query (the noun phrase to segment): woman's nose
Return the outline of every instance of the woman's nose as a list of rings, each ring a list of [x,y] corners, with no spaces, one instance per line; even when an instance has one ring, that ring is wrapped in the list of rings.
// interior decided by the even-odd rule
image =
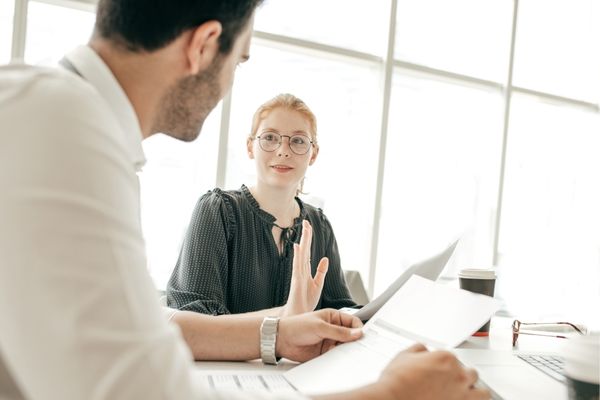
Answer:
[[[286,157],[286,158],[290,156],[290,145],[289,138],[286,144],[286,142],[282,136],[282,141],[279,148],[278,149],[278,154],[276,154],[280,157]]]

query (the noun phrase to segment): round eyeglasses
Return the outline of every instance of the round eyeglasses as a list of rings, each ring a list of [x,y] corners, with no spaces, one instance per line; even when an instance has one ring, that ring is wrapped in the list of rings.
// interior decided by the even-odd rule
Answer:
[[[260,148],[267,152],[272,152],[278,149],[281,145],[284,137],[288,137],[290,150],[297,155],[302,155],[306,154],[314,143],[308,136],[301,134],[291,135],[284,135],[274,132],[266,132],[255,138],[259,141]]]

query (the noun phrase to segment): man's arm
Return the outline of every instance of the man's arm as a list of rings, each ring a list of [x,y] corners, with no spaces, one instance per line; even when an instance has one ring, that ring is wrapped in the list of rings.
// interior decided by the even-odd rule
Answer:
[[[213,316],[184,311],[179,311],[171,319],[180,327],[185,340],[197,360],[248,360],[260,358],[260,326],[264,318],[245,314]],[[319,355],[331,348],[338,342],[346,342],[358,339],[362,335],[361,328],[362,324],[358,318],[329,309],[311,313],[282,318],[279,323],[276,355],[296,361],[306,361]]]
[[[0,107],[0,118],[9,124],[0,134],[4,146],[0,146],[0,185],[3,190],[0,200],[0,334],[1,358],[27,398],[51,397],[66,400],[98,398],[125,399],[193,398],[200,397],[191,376],[191,356],[175,330],[162,318],[155,289],[147,272],[143,240],[139,222],[138,183],[121,128],[103,101],[89,85],[57,72],[44,72],[10,84],[18,95]]]
[[[444,351],[428,352],[423,345],[417,344],[400,353],[385,369],[377,382],[351,391],[322,396],[316,396],[314,400],[354,400],[405,399],[409,400],[459,399],[478,400],[489,399],[489,392],[473,387],[477,380],[477,373],[473,370],[463,368],[454,355]],[[263,319],[238,315],[213,317],[191,313],[180,312],[176,316],[188,343],[192,347],[195,357],[207,360],[238,360],[255,359],[260,357],[259,342],[259,326]],[[337,343],[355,340],[361,336],[361,322],[356,318],[336,310],[326,309],[315,312],[280,319],[276,352],[278,356],[301,362],[314,358],[334,347]]]

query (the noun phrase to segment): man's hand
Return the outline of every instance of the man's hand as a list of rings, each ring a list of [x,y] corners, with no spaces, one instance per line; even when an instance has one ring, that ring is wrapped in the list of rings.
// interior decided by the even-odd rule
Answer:
[[[315,312],[282,318],[279,323],[279,331],[276,346],[276,355],[292,360],[302,362],[312,359],[329,350],[339,343],[353,341],[362,336],[362,322],[357,318],[333,309],[325,309]]]
[[[397,355],[384,370],[377,382],[351,391],[312,397],[316,400],[433,400],[441,399],[448,400],[477,400],[490,399],[490,393],[486,390],[473,388],[478,378],[476,371],[464,368],[452,353],[444,351],[428,352],[422,344],[416,344]]]
[[[311,270],[311,256],[310,252],[312,239],[312,227],[308,221],[304,220],[302,226],[302,233],[300,244],[294,244],[294,254],[292,275],[288,300],[281,313],[282,316],[290,316],[309,312],[314,310],[320,298],[329,264],[328,258],[324,257],[319,262],[314,279]]]
[[[423,345],[417,344],[400,353],[386,368],[375,385],[384,398],[397,399],[416,399],[420,400],[441,399],[449,400],[458,399],[490,399],[489,391],[474,388],[473,385],[477,382],[478,376],[476,370],[464,368],[452,353],[444,351],[429,352]]]

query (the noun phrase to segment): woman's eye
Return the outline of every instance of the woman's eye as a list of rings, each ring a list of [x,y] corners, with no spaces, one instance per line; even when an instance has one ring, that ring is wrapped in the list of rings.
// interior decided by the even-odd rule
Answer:
[[[292,143],[301,145],[305,144],[306,140],[304,138],[297,136],[296,136],[292,138]]]
[[[263,134],[263,138],[268,141],[275,141],[277,140],[275,135],[273,134]]]

